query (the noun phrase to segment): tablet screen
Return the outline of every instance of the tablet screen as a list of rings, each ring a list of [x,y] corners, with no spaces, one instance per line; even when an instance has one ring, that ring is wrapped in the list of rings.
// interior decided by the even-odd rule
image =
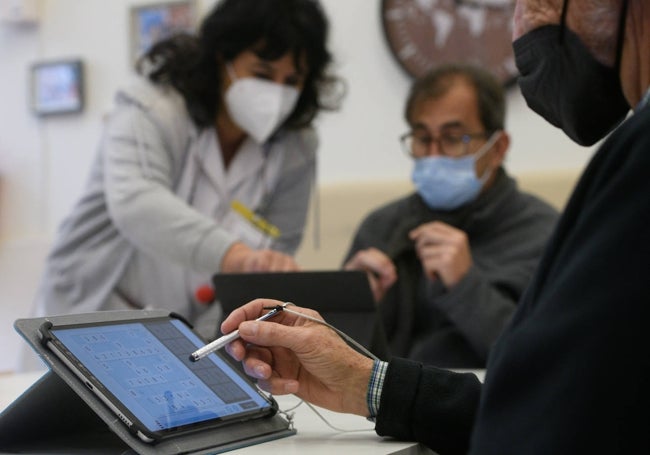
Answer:
[[[199,362],[190,362],[189,354],[205,344],[179,319],[153,319],[148,321],[125,322],[86,326],[53,327],[48,331],[69,354],[90,373],[90,377],[107,391],[131,414],[149,431],[158,435],[167,431],[210,421],[268,413],[272,407],[270,400],[258,391],[255,386],[230,366],[228,362],[217,354],[210,354]]]

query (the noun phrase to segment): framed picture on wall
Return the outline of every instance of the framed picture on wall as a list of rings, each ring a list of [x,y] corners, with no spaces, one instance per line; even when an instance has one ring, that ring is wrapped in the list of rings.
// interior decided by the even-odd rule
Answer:
[[[182,1],[173,1],[150,4],[133,7],[130,11],[131,35],[131,42],[130,57],[133,64],[154,44],[159,41],[181,32],[194,33],[198,17],[197,4],[196,0],[186,0]]]
[[[63,60],[34,63],[30,69],[30,94],[32,109],[38,115],[47,115],[82,112],[84,105],[84,85],[83,64],[81,60]]]

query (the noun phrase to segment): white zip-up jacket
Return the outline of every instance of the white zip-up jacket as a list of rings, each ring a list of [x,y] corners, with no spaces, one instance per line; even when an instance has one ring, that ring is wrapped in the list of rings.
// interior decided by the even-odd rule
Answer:
[[[262,147],[247,138],[226,172],[223,167],[218,141],[214,129],[198,130],[189,116],[182,98],[173,88],[155,85],[143,78],[129,88],[117,92],[115,109],[108,121],[83,195],[62,225],[47,260],[44,276],[36,299],[37,316],[120,308],[114,304],[124,297],[142,307],[165,308],[179,312],[192,321],[203,311],[194,300],[194,288],[209,281],[211,275],[218,272],[224,254],[235,241],[242,241],[255,248],[266,247],[293,254],[301,242],[315,172],[317,140],[314,130],[281,131]],[[265,237],[229,206],[235,198],[279,228],[281,235],[274,239]]]

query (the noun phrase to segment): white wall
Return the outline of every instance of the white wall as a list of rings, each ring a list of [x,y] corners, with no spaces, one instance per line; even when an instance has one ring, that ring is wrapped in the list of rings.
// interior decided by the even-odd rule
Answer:
[[[139,3],[133,0],[40,0],[41,21],[33,26],[0,23],[0,69],[3,82],[0,86],[0,173],[2,184],[0,204],[0,241],[52,232],[80,192],[100,133],[102,115],[109,109],[115,89],[130,77],[128,7]],[[410,80],[394,60],[383,38],[378,0],[322,0],[331,22],[331,47],[336,59],[336,71],[347,81],[348,93],[340,112],[323,114],[317,123],[321,136],[320,163],[320,179],[324,182],[382,177],[407,178],[411,163],[400,153],[397,136],[406,130],[401,111]],[[529,110],[514,86],[509,92],[508,125],[514,139],[508,166],[515,173],[526,170],[582,167],[591,151],[574,145],[559,132]],[[27,77],[29,64],[34,61],[78,56],[85,62],[87,106],[82,115],[37,119],[27,108]],[[212,0],[203,0],[200,4],[203,12],[211,6]]]
[[[22,255],[39,258],[43,251],[33,245],[44,245],[80,193],[100,134],[102,116],[110,107],[114,89],[130,77],[128,11],[130,6],[143,3],[131,0],[36,0],[40,7],[40,21],[35,25],[0,23],[0,181],[0,333],[7,333],[14,318],[27,315],[40,267],[13,267]],[[406,128],[402,118],[402,107],[410,80],[394,60],[382,35],[379,0],[321,0],[331,22],[331,47],[336,59],[336,71],[347,81],[348,95],[340,112],[324,114],[317,123],[321,137],[319,179],[323,182],[384,178],[408,178],[411,163],[401,154],[397,138]],[[592,152],[574,145],[558,131],[528,110],[517,89],[513,87],[508,94],[509,111],[508,124],[513,140],[507,167],[515,174],[532,169],[574,169],[583,167]],[[28,93],[27,78],[29,65],[36,60],[81,57],[86,67],[86,110],[80,115],[42,119],[34,117],[27,107]],[[202,0],[201,11],[207,10],[214,1]],[[0,339],[0,352],[13,349]],[[0,371],[8,367],[1,361],[7,356],[0,354]]]

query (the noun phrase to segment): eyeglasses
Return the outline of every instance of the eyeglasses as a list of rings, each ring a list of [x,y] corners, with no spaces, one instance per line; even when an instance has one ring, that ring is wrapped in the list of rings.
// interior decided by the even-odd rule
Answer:
[[[488,132],[457,134],[445,133],[437,137],[419,132],[411,131],[400,136],[400,140],[403,149],[406,154],[415,159],[423,158],[430,155],[431,145],[435,142],[438,148],[439,154],[449,157],[460,157],[468,154],[470,141],[477,139],[485,139],[491,134]]]

